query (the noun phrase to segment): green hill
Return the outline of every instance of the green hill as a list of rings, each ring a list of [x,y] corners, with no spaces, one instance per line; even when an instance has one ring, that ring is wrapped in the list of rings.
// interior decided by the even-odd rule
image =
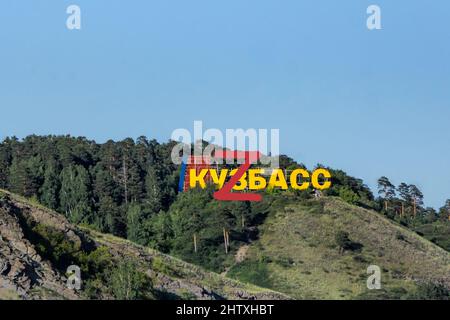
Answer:
[[[269,215],[260,229],[260,237],[242,250],[236,264],[229,269],[228,275],[244,281],[251,282],[277,290],[298,299],[410,298],[414,298],[422,291],[432,288],[450,288],[450,253],[411,231],[375,212],[348,204],[338,198],[329,197],[316,200],[307,200],[290,205]],[[366,284],[368,276],[366,268],[370,265],[378,265],[381,270],[382,290],[368,290]],[[336,239],[337,235],[347,231],[351,244],[346,250],[341,250]]]

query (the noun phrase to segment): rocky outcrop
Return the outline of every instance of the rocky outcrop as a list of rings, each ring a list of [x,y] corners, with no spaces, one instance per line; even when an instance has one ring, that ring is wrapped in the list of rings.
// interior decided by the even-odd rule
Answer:
[[[32,238],[30,231],[30,225],[36,225],[40,224],[62,233],[76,247],[88,252],[95,247],[102,246],[106,247],[114,259],[132,259],[138,262],[144,273],[148,275],[152,282],[154,289],[162,294],[160,298],[209,299],[242,299],[246,300],[267,299],[289,299],[284,295],[273,291],[246,285],[220,275],[206,271],[199,267],[146,247],[139,246],[126,240],[99,233],[92,230],[74,226],[67,221],[64,216],[41,206],[33,204],[21,198],[7,192],[0,190],[0,299],[79,299],[83,298],[79,292],[69,289],[67,285],[67,279],[48,261],[39,255]],[[105,299],[113,298],[105,295]]]
[[[246,286],[237,281],[215,273],[209,272],[199,267],[149,248],[140,246],[123,239],[110,236],[106,236],[94,231],[88,230],[89,236],[94,239],[98,245],[107,246],[112,254],[116,256],[131,258],[140,261],[141,266],[145,272],[152,280],[154,288],[159,291],[169,293],[179,297],[200,300],[279,300],[292,299],[286,295],[267,289],[263,289],[258,287]],[[155,267],[155,261],[158,262],[159,267]]]
[[[21,211],[14,207],[8,199],[3,199],[0,203],[0,297],[8,293],[14,292],[17,298],[26,299],[40,299],[44,297],[54,299],[78,299],[77,294],[67,288],[63,278],[52,268],[50,264],[42,259],[36,251],[32,243],[25,237],[18,213]]]

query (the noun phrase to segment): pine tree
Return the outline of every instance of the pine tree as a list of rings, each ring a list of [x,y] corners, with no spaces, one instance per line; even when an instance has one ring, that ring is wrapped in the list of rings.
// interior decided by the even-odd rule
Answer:
[[[417,186],[413,185],[409,185],[409,189],[410,197],[412,201],[413,209],[413,214],[415,218],[417,214],[417,207],[419,207],[423,205],[423,199],[424,197],[422,193],[418,188]]]
[[[26,166],[24,161],[20,161],[18,158],[14,158],[11,165],[9,169],[8,180],[8,188],[11,192],[16,193],[22,195],[26,195],[26,189],[27,177]]]
[[[0,146],[0,188],[4,188],[3,189],[7,188],[8,182],[8,173],[11,160],[10,149],[7,144],[4,141]]]
[[[127,213],[127,238],[132,241],[137,243],[143,245],[147,244],[148,238],[145,221],[146,219],[146,215],[143,211],[140,205],[136,203],[132,203],[129,207]]]
[[[162,211],[159,212],[159,213],[153,216],[148,220],[146,222],[146,230],[149,230],[149,234],[148,245],[160,251],[167,253],[170,251],[172,245],[173,235],[171,215]]]
[[[108,170],[101,164],[97,164],[93,171],[94,179],[94,186],[93,186],[95,197],[96,199],[100,199],[104,197],[111,197],[116,204],[120,205],[122,201],[122,197],[123,193],[120,185],[114,179]]]
[[[90,184],[89,174],[85,168],[79,165],[72,165],[63,169],[60,175],[61,185],[60,195],[61,209],[72,223],[89,222],[92,218],[92,208],[90,190],[89,188]]]
[[[125,226],[126,221],[124,219],[121,214],[121,210],[113,200],[110,196],[102,196],[99,201],[98,206],[97,213],[94,218],[95,224],[98,228],[104,232],[110,233],[118,236],[125,237],[126,233]]]
[[[388,202],[395,197],[396,193],[395,190],[395,186],[391,183],[387,177],[383,176],[378,181],[378,193],[383,197],[386,211],[388,210]]]
[[[443,207],[440,208],[439,213],[439,218],[444,221],[450,221],[450,199],[447,199]]]
[[[40,190],[40,202],[44,205],[56,211],[59,207],[59,200],[58,195],[59,197],[60,184],[57,172],[54,165],[50,165],[46,168],[44,178],[44,182]]]
[[[404,203],[411,203],[411,198],[409,186],[405,183],[401,183],[398,187],[397,189],[399,192],[400,196],[403,200],[402,204],[402,208],[401,215],[404,216],[405,212],[404,207]]]
[[[163,198],[162,189],[162,181],[158,175],[158,171],[153,166],[148,170],[145,182],[146,190],[146,194],[145,205],[148,210],[152,212],[157,213],[162,209],[162,202]]]
[[[44,181],[44,165],[41,156],[34,156],[26,160],[26,190],[24,194],[25,196],[30,197],[35,196],[33,197],[38,197],[39,193],[39,189],[40,189]]]

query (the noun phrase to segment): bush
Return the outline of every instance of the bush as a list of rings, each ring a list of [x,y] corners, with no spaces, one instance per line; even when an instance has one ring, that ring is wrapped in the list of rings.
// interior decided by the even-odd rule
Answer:
[[[246,260],[232,267],[229,271],[227,275],[232,278],[235,278],[243,282],[251,283],[261,287],[271,288],[272,284],[270,278],[270,274],[266,264],[262,262]]]
[[[357,204],[360,198],[357,193],[356,193],[350,188],[346,186],[345,187],[339,188],[339,197],[341,198],[346,202],[350,204]]]
[[[342,231],[338,231],[335,237],[336,244],[337,244],[340,249],[341,253],[346,250],[359,252],[361,250],[362,246],[360,243],[354,242],[349,238],[349,236],[348,232]]]
[[[67,267],[73,264],[79,264],[79,257],[81,253],[79,244],[72,242],[66,237],[64,233],[53,228],[40,224],[38,224],[31,228],[31,236],[30,240],[35,244],[37,252],[43,257],[51,261],[58,270],[65,272]]]
[[[2,203],[8,201],[8,197],[7,194],[4,193],[0,191],[0,203]]]
[[[292,258],[288,257],[280,257],[280,258],[276,260],[276,263],[285,268],[289,268],[293,266],[295,262],[294,261]]]
[[[450,300],[450,290],[441,283],[420,283],[418,286],[417,292],[415,296],[413,298],[421,300]]]
[[[145,293],[151,290],[151,284],[146,275],[139,271],[137,263],[131,260],[123,260],[112,270],[110,280],[110,287],[112,295],[119,300],[134,300],[146,298]]]

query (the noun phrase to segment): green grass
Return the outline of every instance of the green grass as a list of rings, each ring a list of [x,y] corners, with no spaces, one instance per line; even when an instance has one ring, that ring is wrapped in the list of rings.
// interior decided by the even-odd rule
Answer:
[[[211,272],[207,271],[201,267],[191,264],[172,256],[164,254],[151,248],[138,245],[128,240],[124,239],[108,234],[103,234],[88,228],[82,226],[82,230],[98,243],[108,247],[115,247],[128,257],[135,257],[137,253],[141,259],[146,256],[151,259],[151,264],[150,269],[154,271],[162,274],[174,280],[181,280],[191,284],[207,288],[215,292],[225,298],[233,298],[236,292],[243,291],[251,295],[265,294],[284,299],[291,299],[288,295],[282,294],[273,290],[250,283],[240,281]],[[177,293],[180,297],[184,297],[188,294],[182,288]],[[153,279],[156,285],[159,279]],[[143,267],[148,267],[148,265],[143,265]]]
[[[266,263],[258,261],[252,260],[247,260],[236,265],[228,271],[228,276],[240,279],[242,281],[248,283],[253,283],[259,286],[264,287],[272,287],[273,285],[270,278],[270,274]]]
[[[111,262],[117,261],[119,257],[136,261],[140,267],[141,271],[151,278],[152,283],[157,286],[159,282],[169,279],[180,286],[176,292],[163,292],[159,292],[158,296],[165,299],[185,299],[195,297],[190,291],[190,287],[204,288],[215,293],[220,297],[230,299],[237,299],[240,293],[262,297],[273,297],[279,299],[289,299],[290,297],[270,289],[259,287],[253,284],[245,283],[211,272],[172,256],[164,254],[151,248],[138,245],[128,240],[108,234],[103,234],[85,226],[72,227],[84,233],[87,239],[94,240],[97,246],[112,253]],[[23,214],[32,220],[37,218],[42,220],[36,222],[34,232],[41,236],[34,241],[36,245],[46,244],[50,246],[39,247],[44,258],[61,262],[61,255],[68,253],[73,253],[73,249],[60,235],[61,230],[55,228],[55,224],[65,221],[61,215],[33,201],[0,189],[0,200],[11,201],[20,208],[27,207]],[[0,294],[0,299],[10,299],[15,298],[13,292],[2,290]],[[34,211],[39,211],[44,214],[33,215]],[[41,293],[37,295],[43,295],[41,288],[35,288]],[[53,253],[50,247],[59,249]],[[55,238],[56,243],[52,242]]]
[[[299,299],[355,299],[365,295],[377,295],[369,292],[366,286],[367,277],[366,270],[370,264],[378,265],[382,270],[382,285],[384,293],[383,297],[401,298],[401,292],[411,293],[416,290],[416,284],[410,279],[419,279],[425,281],[433,281],[447,277],[450,272],[450,254],[429,241],[374,212],[350,205],[336,198],[327,198],[319,201],[311,200],[287,207],[268,217],[263,227],[260,239],[252,244],[248,252],[246,260],[230,269],[229,275],[241,280],[256,283],[269,283],[268,287]],[[336,234],[340,231],[348,232],[352,241],[361,245],[360,252],[348,251],[341,253],[336,243]],[[251,265],[255,266],[252,271],[245,272]],[[254,273],[260,269],[260,275]]]
[[[251,244],[244,262],[232,264],[226,276],[220,275],[150,248],[137,245],[127,240],[110,235],[100,233],[86,227],[78,227],[99,244],[115,250],[125,257],[139,260],[142,267],[174,280],[212,290],[223,297],[235,297],[237,292],[245,291],[249,295],[265,294],[287,299],[291,297],[301,299],[401,299],[413,296],[417,290],[416,281],[431,282],[444,280],[449,287],[450,261],[450,254],[430,241],[375,212],[348,204],[337,198],[325,198],[318,200],[306,200],[292,204],[282,202],[274,212],[270,213],[264,224],[260,226],[260,238]],[[382,290],[369,291],[366,286],[367,276],[366,272],[368,265],[379,265],[382,271]],[[340,231],[348,233],[351,242],[360,246],[359,250],[341,250],[336,240],[336,236]],[[27,199],[0,190],[0,198],[8,196],[15,201],[56,214],[50,210]],[[191,293],[181,286],[177,297],[190,297]],[[152,281],[157,285],[159,280],[156,276]]]

